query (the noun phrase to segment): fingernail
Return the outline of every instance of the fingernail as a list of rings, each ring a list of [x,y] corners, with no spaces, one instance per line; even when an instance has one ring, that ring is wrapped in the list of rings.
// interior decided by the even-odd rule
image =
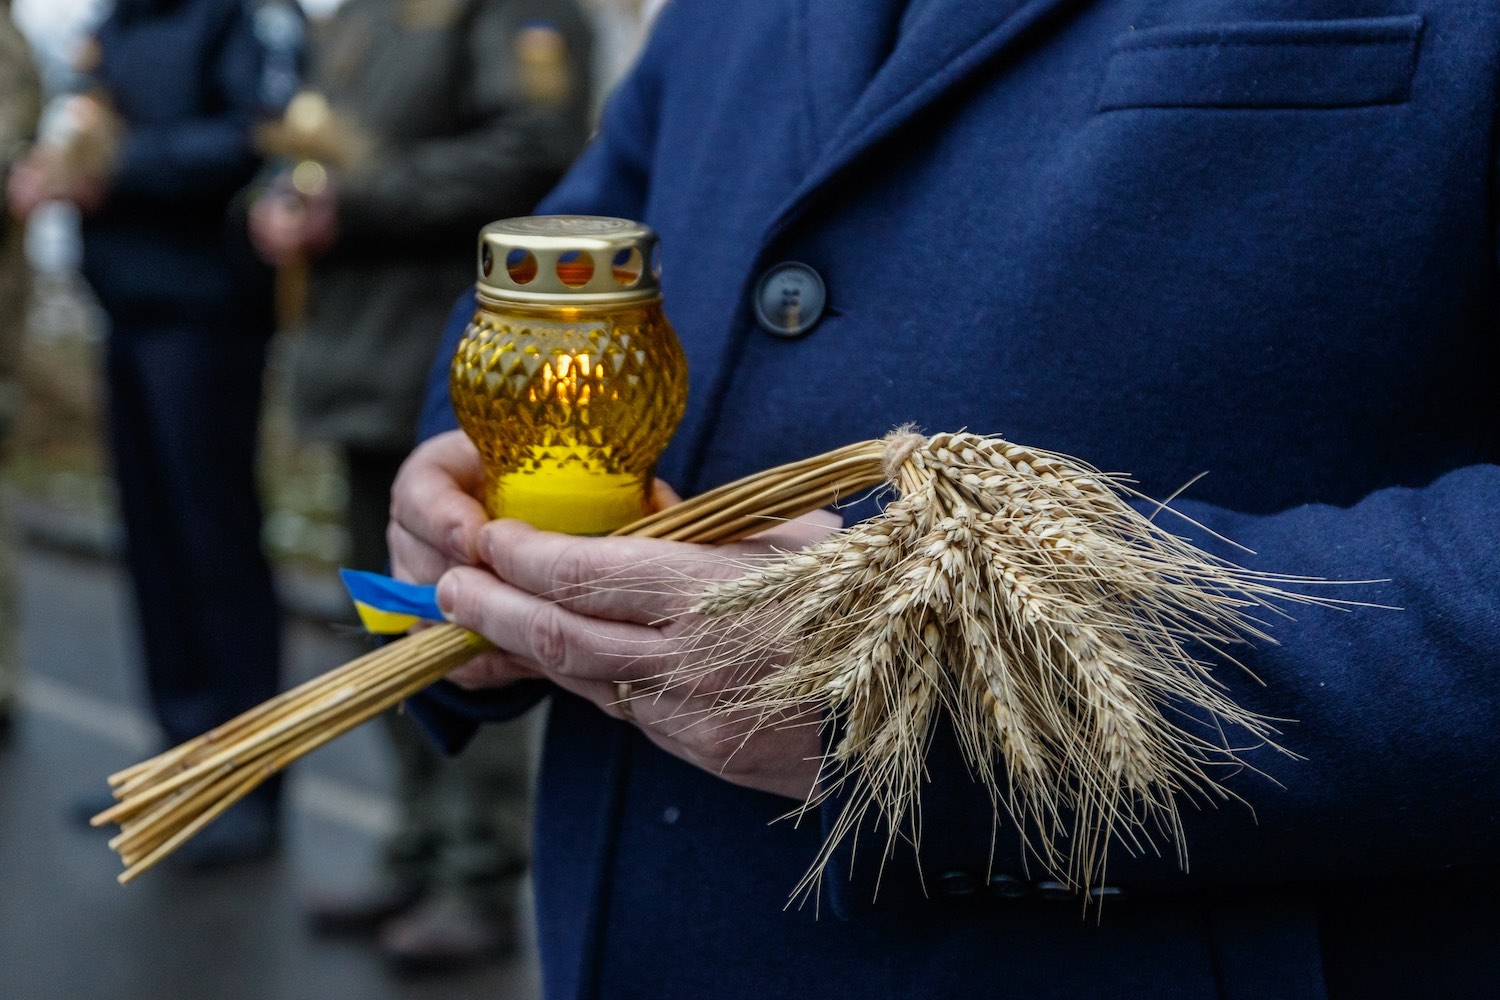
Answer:
[[[436,599],[438,607],[446,621],[453,622],[453,613],[458,597],[459,584],[452,573],[447,573],[439,580],[436,590]]]
[[[480,533],[477,543],[482,561],[492,566],[494,565],[499,549],[499,545],[495,538],[495,530],[485,530]]]

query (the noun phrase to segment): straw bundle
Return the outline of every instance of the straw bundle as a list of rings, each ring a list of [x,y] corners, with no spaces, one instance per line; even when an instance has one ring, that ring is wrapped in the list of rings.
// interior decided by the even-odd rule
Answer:
[[[833,730],[816,799],[843,788],[848,803],[802,888],[813,889],[836,843],[873,812],[892,832],[910,829],[925,756],[940,712],[950,716],[971,769],[991,793],[997,817],[1009,815],[1050,871],[1075,885],[1093,884],[1112,836],[1139,848],[1158,831],[1178,845],[1177,796],[1220,792],[1208,769],[1235,756],[1231,749],[1172,720],[1194,706],[1270,744],[1269,722],[1237,708],[1192,651],[1266,635],[1252,614],[1276,601],[1318,601],[1277,586],[1307,580],[1250,573],[1199,551],[1136,511],[1126,482],[1071,459],[974,435],[897,433],[751,476],[645,518],[615,534],[717,544],[737,540],[885,481],[900,493],[882,515],[836,533],[808,549],[749,563],[745,575],[706,590],[696,608],[709,656],[658,685],[695,684],[728,662],[777,660],[785,665],[733,684],[713,714],[775,726],[817,710]],[[119,803],[93,820],[123,826],[111,844],[127,866],[122,884],[150,868],[239,798],[284,766],[425,687],[485,647],[484,640],[453,625],[439,625],[413,634],[285,694],[203,736],[109,778]]]
[[[230,806],[287,765],[405,700],[469,659],[489,645],[480,637],[454,625],[438,625],[413,633],[278,696],[195,739],[108,777],[117,804],[92,818],[92,825],[119,824],[120,832],[109,842],[127,868],[118,879],[125,885],[164,859]],[[874,440],[772,469],[702,494],[620,529],[615,534],[720,544],[742,539],[781,519],[799,516],[882,481],[883,445]]]

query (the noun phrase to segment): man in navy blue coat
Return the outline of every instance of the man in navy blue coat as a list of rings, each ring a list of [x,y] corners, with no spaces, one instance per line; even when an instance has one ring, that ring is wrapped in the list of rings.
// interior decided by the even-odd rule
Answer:
[[[106,352],[110,449],[123,512],[126,559],[138,607],[148,686],[154,713],[170,745],[182,742],[270,698],[279,686],[280,616],[270,570],[261,548],[255,462],[263,370],[273,325],[271,275],[235,233],[231,203],[260,167],[251,136],[254,125],[279,112],[295,91],[303,30],[302,14],[290,0],[117,0],[95,36],[95,65],[85,67],[100,101],[118,136],[87,170],[63,170],[44,150],[30,166],[28,182],[11,188],[23,211],[45,196],[71,200],[83,210],[83,270],[110,321]],[[210,827],[184,859],[208,865],[263,855],[275,845],[276,799],[274,782]]]
[[[1178,507],[1209,529],[1249,547],[1250,568],[1389,583],[1359,593],[1403,611],[1303,609],[1242,658],[1265,687],[1229,667],[1218,672],[1240,704],[1282,720],[1297,761],[1256,749],[1226,785],[1246,801],[1183,810],[1190,867],[1114,845],[1097,923],[1071,895],[1039,881],[1013,830],[991,840],[990,807],[940,736],[930,761],[920,858],[900,847],[881,865],[885,834],[875,829],[832,863],[821,908],[784,905],[822,840],[819,822],[774,823],[810,785],[805,736],[773,734],[736,754],[682,724],[655,725],[683,708],[680,692],[623,714],[614,687],[674,666],[663,606],[591,584],[625,561],[682,559],[698,573],[712,554],[642,540],[565,538],[485,518],[471,494],[478,462],[434,387],[426,442],[407,463],[394,495],[393,547],[400,574],[439,583],[440,603],[499,647],[414,703],[445,743],[550,692],[551,708],[539,789],[535,872],[545,985],[553,997],[892,996],[1159,997],[1480,996],[1500,979],[1495,852],[1500,843],[1500,477],[1495,196],[1500,7],[1492,3],[1303,0],[1294,11],[1255,0],[768,0],[752,3],[676,0],[667,6],[642,61],[612,99],[597,141],[540,210],[638,217],[660,231],[666,308],[686,346],[694,387],[685,421],[658,474],[684,494],[913,422],[930,431],[969,427],[1129,471],[1156,497],[1208,470]],[[776,308],[785,274],[827,296],[795,316]],[[1205,529],[1197,542],[1230,556]]]

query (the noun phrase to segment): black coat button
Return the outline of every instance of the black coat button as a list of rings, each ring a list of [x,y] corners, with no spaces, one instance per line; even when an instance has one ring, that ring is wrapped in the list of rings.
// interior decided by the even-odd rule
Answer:
[[[988,883],[989,893],[999,899],[1015,900],[1025,898],[1031,891],[1030,883],[1014,875],[1002,874],[995,874],[990,876]]]
[[[943,894],[950,897],[963,897],[970,896],[977,892],[980,884],[978,879],[971,873],[963,870],[952,870],[941,876],[940,884]]]
[[[811,266],[790,260],[776,265],[763,275],[757,284],[754,295],[754,309],[759,325],[773,335],[789,338],[800,337],[809,332],[822,316],[826,303],[826,288],[819,274]]]
[[[1049,902],[1064,902],[1073,901],[1078,898],[1073,891],[1069,889],[1067,885],[1057,881],[1043,880],[1035,882],[1035,888],[1039,899]]]

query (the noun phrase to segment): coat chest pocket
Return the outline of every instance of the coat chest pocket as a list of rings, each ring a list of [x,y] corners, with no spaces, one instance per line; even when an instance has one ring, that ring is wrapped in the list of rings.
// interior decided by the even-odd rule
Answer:
[[[1117,40],[1108,62],[1098,104],[1099,111],[1139,108],[1335,108],[1401,103],[1407,99],[1415,68],[1423,21],[1418,15],[1320,21],[1249,21],[1215,24],[1165,26],[1132,31]]]

